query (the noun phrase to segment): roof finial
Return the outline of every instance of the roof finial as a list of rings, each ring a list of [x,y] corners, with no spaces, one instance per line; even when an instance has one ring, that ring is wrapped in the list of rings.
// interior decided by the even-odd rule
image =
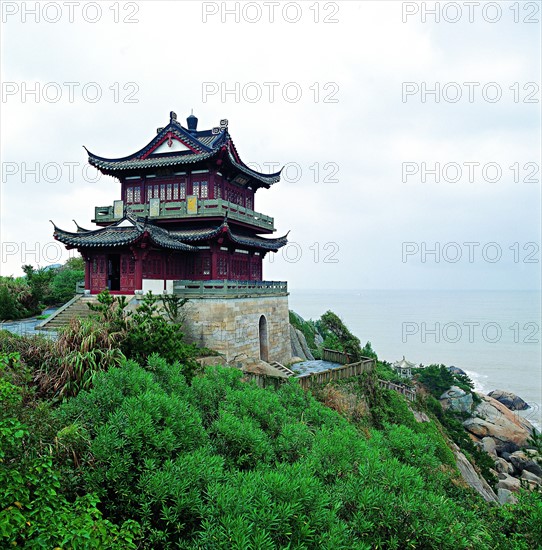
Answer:
[[[198,118],[193,115],[193,108],[192,110],[192,114],[187,117],[187,126],[190,133],[196,133],[197,130]]]

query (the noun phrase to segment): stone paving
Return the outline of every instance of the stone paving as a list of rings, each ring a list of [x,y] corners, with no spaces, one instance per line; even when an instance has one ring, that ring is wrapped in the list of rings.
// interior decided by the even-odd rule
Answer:
[[[296,363],[290,367],[295,373],[304,374],[315,372],[319,372],[340,367],[343,365],[336,363],[328,361],[320,360],[312,360]]]
[[[22,335],[32,335],[41,334],[45,336],[54,338],[57,334],[53,331],[35,330],[36,325],[40,323],[43,320],[39,320],[35,317],[16,321],[0,321],[0,330],[6,330],[15,334]],[[49,308],[42,313],[46,314],[51,314],[58,308]]]

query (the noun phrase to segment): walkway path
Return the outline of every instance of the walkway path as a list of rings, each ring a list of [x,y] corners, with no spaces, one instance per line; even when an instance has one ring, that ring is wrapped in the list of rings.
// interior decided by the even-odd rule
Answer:
[[[54,337],[57,333],[50,331],[35,330],[36,325],[43,322],[35,317],[15,321],[0,321],[0,330],[6,330],[15,334],[22,335],[32,335],[41,334],[50,337]],[[49,308],[43,312],[45,314],[51,314],[58,308]]]

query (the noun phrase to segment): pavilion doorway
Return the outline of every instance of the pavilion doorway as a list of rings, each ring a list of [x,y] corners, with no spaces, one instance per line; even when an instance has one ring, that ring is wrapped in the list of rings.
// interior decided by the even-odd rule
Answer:
[[[111,291],[120,291],[120,254],[115,254],[113,255],[109,255],[107,259],[107,277],[108,289]]]

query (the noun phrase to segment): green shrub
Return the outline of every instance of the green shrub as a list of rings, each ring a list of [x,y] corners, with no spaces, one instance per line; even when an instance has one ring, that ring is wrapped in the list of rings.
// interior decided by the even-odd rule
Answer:
[[[341,350],[352,355],[353,357],[353,361],[358,361],[361,359],[362,355],[360,340],[350,332],[344,323],[337,315],[330,311],[328,311],[320,317],[320,324],[316,326],[323,326],[330,335],[326,339],[329,343],[329,345],[340,345]],[[325,341],[323,345],[327,345]]]
[[[53,460],[49,451],[40,452],[40,447],[32,443],[35,436],[13,413],[21,399],[21,389],[8,382],[3,375],[0,379],[0,393],[2,405],[0,409],[0,485],[0,543],[5,547],[23,546],[27,548],[47,548],[60,547],[88,549],[102,547],[118,549],[135,549],[139,528],[138,524],[132,520],[125,521],[120,527],[103,518],[98,508],[99,500],[92,494],[77,496],[74,501],[68,501],[61,489],[62,476],[53,466]],[[11,360],[3,356],[2,361],[4,369]]]
[[[76,284],[84,279],[85,275],[84,270],[76,270],[61,268],[51,281],[51,302],[62,304],[73,298],[76,292]]]
[[[474,384],[468,376],[454,373],[449,370],[444,364],[437,365],[433,364],[423,368],[414,369],[415,378],[426,387],[434,397],[438,398],[453,385],[457,386],[468,393],[472,393]]]
[[[464,485],[444,437],[458,428],[458,421],[448,417],[432,395],[412,406],[399,394],[378,388],[374,373],[333,387],[335,392],[348,391],[368,405],[374,427],[324,406],[292,379],[275,389],[263,389],[242,381],[243,373],[231,368],[211,367],[198,372],[189,384],[182,364],[151,354],[145,366],[126,359],[119,366],[97,372],[92,387],[64,400],[56,410],[50,400],[42,407],[36,398],[23,405],[29,375],[14,351],[0,359],[0,493],[0,545],[16,542],[19,546],[81,548],[231,548],[368,549],[372,548],[523,549],[536,547],[541,536],[541,496],[520,494],[518,507],[492,507]],[[418,424],[409,407],[421,407],[442,419]]]

